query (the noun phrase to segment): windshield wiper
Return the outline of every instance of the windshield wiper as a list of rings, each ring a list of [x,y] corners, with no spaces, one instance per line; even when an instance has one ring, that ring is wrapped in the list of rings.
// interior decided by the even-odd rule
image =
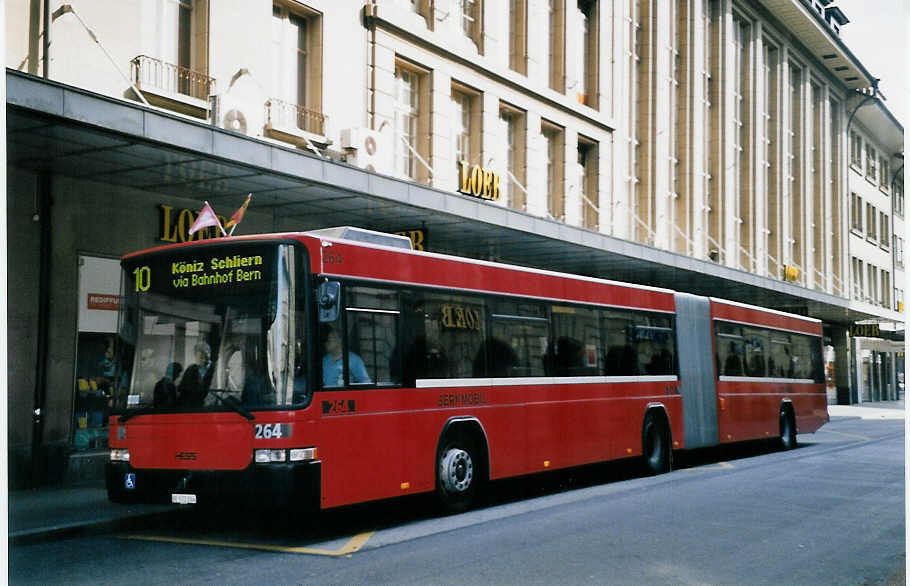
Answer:
[[[247,410],[235,399],[229,395],[225,397],[220,394],[228,391],[210,389],[210,391],[221,403],[242,416],[251,421],[255,420],[255,416]]]

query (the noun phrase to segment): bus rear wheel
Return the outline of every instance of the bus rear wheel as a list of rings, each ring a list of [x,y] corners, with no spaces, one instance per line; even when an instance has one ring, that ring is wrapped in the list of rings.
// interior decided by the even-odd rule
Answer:
[[[643,443],[643,461],[645,473],[649,475],[657,475],[671,471],[671,453],[669,428],[662,417],[649,414],[646,418],[642,431]]]
[[[456,513],[461,512],[469,508],[475,497],[480,477],[476,449],[472,443],[463,439],[445,441],[437,456],[437,475],[436,492],[444,509],[448,512]]]
[[[791,410],[786,407],[782,407],[779,415],[780,425],[780,447],[784,450],[790,450],[795,448],[797,444],[796,429],[794,418]]]

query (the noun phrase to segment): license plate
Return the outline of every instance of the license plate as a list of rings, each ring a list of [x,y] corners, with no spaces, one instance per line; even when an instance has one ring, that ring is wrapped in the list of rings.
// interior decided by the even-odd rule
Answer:
[[[172,503],[177,504],[196,504],[197,500],[195,494],[181,494],[173,493],[172,496]]]

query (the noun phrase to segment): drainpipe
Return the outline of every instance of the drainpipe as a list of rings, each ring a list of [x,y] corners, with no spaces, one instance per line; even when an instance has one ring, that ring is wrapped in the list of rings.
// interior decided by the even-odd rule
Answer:
[[[43,5],[43,53],[42,57],[43,71],[43,77],[48,80],[49,76],[49,60],[50,38],[50,0],[44,0]]]
[[[37,344],[36,352],[32,442],[32,487],[38,487],[43,480],[44,470],[42,454],[42,445],[44,421],[44,409],[46,400],[49,333],[49,291],[51,248],[51,189],[52,185],[50,173],[42,173],[38,178],[37,184],[39,235],[39,270]]]

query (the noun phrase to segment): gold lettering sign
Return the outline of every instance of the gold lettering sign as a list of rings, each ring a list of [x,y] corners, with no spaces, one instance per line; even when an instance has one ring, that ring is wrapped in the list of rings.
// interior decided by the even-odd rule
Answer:
[[[411,241],[413,250],[426,251],[426,238],[427,234],[425,229],[415,229],[413,230],[406,230],[395,232],[394,234],[408,237]]]
[[[459,162],[460,174],[460,187],[458,191],[463,194],[491,201],[498,201],[501,195],[500,184],[500,175],[477,165],[472,166],[466,161]]]
[[[188,232],[199,212],[188,209],[175,210],[173,206],[162,204],[159,206],[160,216],[160,230],[158,236],[158,241],[172,243],[181,242],[198,241],[215,238],[221,235],[217,227],[211,227],[205,228],[191,235]],[[227,220],[224,216],[218,216],[219,220],[223,225]]]
[[[457,305],[443,305],[441,309],[442,311],[441,323],[445,328],[458,329],[480,330],[481,322],[480,315],[478,311],[474,309]]]
[[[880,331],[879,324],[853,324],[851,327],[851,335],[858,337],[880,337]]]

